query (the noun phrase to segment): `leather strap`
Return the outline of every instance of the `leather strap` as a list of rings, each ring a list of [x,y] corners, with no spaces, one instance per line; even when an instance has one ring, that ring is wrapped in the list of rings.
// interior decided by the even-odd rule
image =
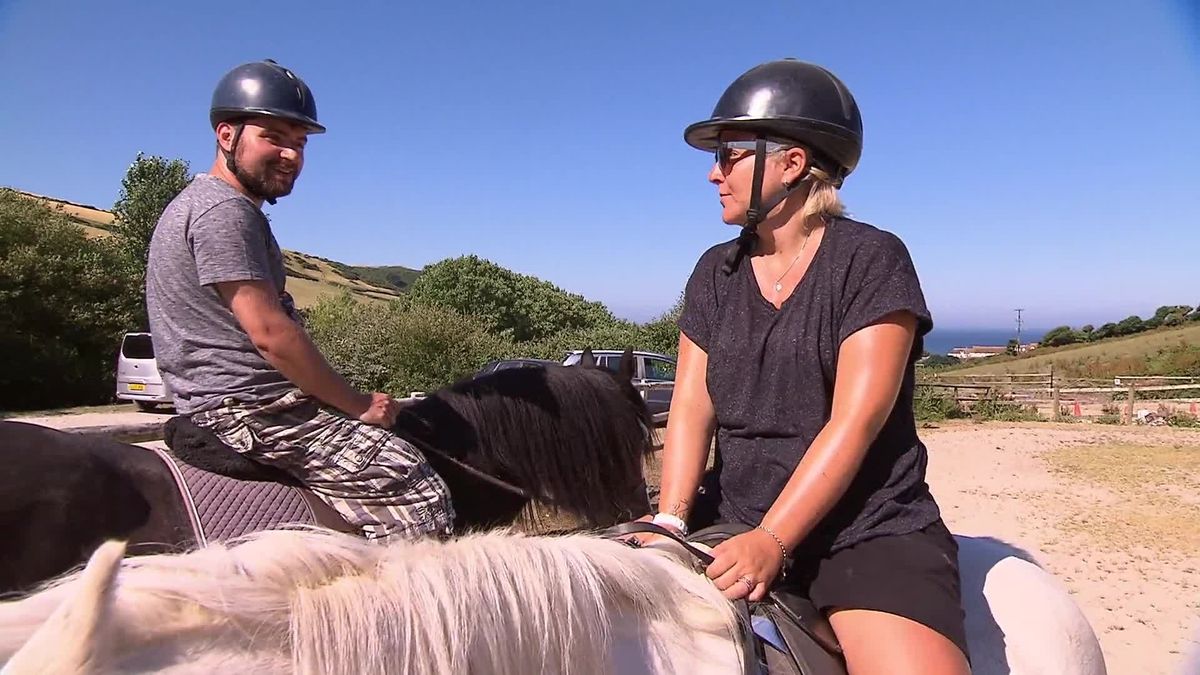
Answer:
[[[760,641],[754,633],[749,601],[744,599],[733,602],[742,630],[741,640],[743,647],[743,675],[760,675],[765,658]],[[649,522],[642,521],[619,524],[600,531],[600,537],[614,538],[641,533],[655,534],[666,537],[681,545],[688,552],[706,565],[711,564],[714,559],[710,554],[697,548],[671,530]]]

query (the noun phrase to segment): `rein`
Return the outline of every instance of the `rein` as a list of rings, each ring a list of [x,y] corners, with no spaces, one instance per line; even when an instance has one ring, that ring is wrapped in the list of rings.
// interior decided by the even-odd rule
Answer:
[[[698,548],[674,532],[655,524],[647,522],[629,522],[610,527],[598,532],[601,537],[613,539],[633,534],[646,533],[667,537],[682,546],[688,553],[707,566],[714,561],[713,556]],[[766,662],[761,644],[754,632],[749,599],[744,598],[733,603],[737,612],[742,629],[740,636],[745,652],[743,675],[759,675],[762,671],[759,664]]]
[[[765,598],[759,601],[752,602],[744,598],[733,603],[743,624],[742,637],[747,653],[753,655],[754,659],[747,659],[744,673],[748,674],[760,672],[751,666],[754,661],[765,663],[765,655],[758,635],[754,630],[752,617],[766,609],[768,616],[773,613],[777,615],[772,621],[784,620],[800,631],[828,655],[838,659],[843,658],[843,650],[833,634],[826,634],[811,627],[801,614],[791,606],[785,598],[787,594],[775,589],[769,589]],[[631,522],[614,526],[600,531],[598,536],[614,539],[632,534],[645,533],[663,536],[682,546],[688,553],[707,566],[713,562],[713,556],[693,545],[693,541],[705,542],[717,538],[718,542],[747,530],[745,526],[716,525],[694,533],[691,542],[670,530],[649,522]],[[793,651],[792,658],[796,657],[794,648],[787,639],[789,649]]]

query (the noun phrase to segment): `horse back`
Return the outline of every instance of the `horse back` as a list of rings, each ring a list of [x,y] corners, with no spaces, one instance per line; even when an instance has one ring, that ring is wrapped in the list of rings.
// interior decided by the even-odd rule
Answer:
[[[188,544],[191,534],[188,518],[168,468],[152,453],[107,438],[68,433],[23,422],[0,421],[0,482],[0,538],[6,542],[0,557],[0,593],[24,589],[82,564],[99,545],[110,538],[128,541],[130,553],[147,554],[176,550]]]

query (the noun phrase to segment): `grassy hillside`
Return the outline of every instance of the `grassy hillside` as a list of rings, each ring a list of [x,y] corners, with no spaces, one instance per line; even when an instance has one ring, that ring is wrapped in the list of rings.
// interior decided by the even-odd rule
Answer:
[[[342,266],[341,272],[347,276],[356,275],[363,280],[378,286],[390,287],[399,290],[405,290],[420,274],[420,270],[399,266],[379,266],[375,267],[357,266]]]
[[[1104,377],[1123,374],[1134,375],[1144,368],[1148,360],[1165,351],[1191,347],[1200,347],[1200,323],[1194,322],[1183,327],[1162,328],[1125,337],[1105,339],[1094,343],[1070,345],[1054,348],[1040,348],[1020,357],[992,357],[980,365],[953,369],[954,375],[975,375],[1009,373],[1046,372],[1053,363],[1055,372],[1087,374],[1091,376]]]
[[[81,227],[89,238],[108,236],[114,217],[112,213],[93,206],[75,203],[18,190],[22,194],[44,204],[52,209],[65,215]]]
[[[285,266],[287,273],[287,288],[300,308],[313,306],[318,300],[348,291],[357,299],[366,302],[394,300],[419,275],[421,271],[399,266],[382,266],[378,267],[352,266],[295,251],[284,250]],[[111,212],[93,206],[80,204],[26,192],[18,191],[31,198],[43,203],[64,214],[81,227],[89,237],[111,236],[110,230],[114,217]]]

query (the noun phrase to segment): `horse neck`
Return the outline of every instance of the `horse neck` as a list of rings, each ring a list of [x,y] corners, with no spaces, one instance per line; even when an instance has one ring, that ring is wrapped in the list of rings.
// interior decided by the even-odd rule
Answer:
[[[147,557],[118,571],[113,558],[97,561],[60,587],[76,625],[47,625],[41,648],[32,639],[28,646],[44,658],[52,645],[79,638],[81,656],[108,647],[107,665],[135,670],[178,660],[277,672],[281,656],[302,672],[409,672],[422,675],[444,672],[703,672],[701,657],[736,672],[741,653],[733,637],[737,618],[716,587],[669,556],[629,548],[616,542],[581,536],[532,538],[498,532],[441,542],[434,539],[377,546],[349,535],[317,531],[270,531],[257,533],[235,547],[219,544],[185,555]],[[88,638],[87,625],[106,633]],[[244,645],[230,631],[241,625]],[[621,659],[641,667],[615,667]],[[40,603],[51,611],[58,603]]]
[[[644,405],[633,391],[636,405],[607,372],[580,368],[514,369],[446,388],[403,409],[394,431],[430,454],[442,454],[509,483],[584,520],[588,525],[606,525],[626,517],[642,515],[648,507],[642,476],[642,457],[649,447]]]

